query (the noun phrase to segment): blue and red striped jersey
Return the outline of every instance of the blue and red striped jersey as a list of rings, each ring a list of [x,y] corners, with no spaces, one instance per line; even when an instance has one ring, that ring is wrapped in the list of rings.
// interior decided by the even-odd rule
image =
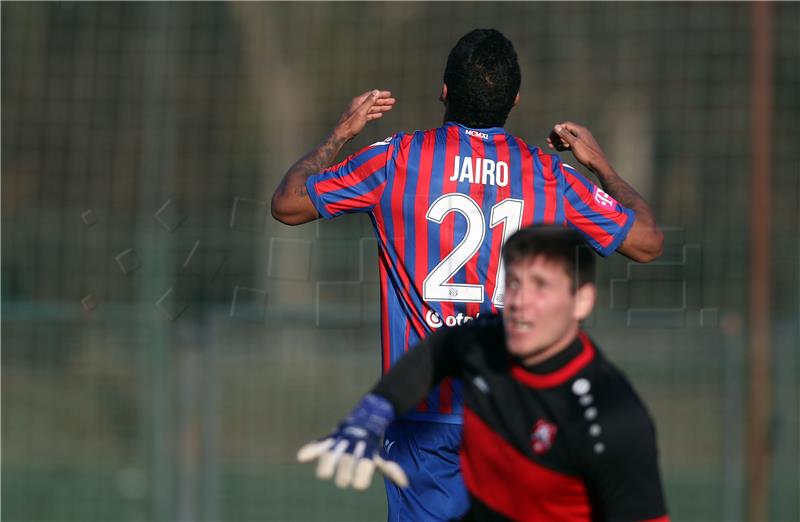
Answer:
[[[555,155],[544,152],[499,128],[474,129],[450,122],[439,128],[410,134],[400,133],[367,147],[309,179],[306,184],[311,200],[322,217],[328,219],[347,213],[368,212],[378,240],[380,285],[382,361],[384,373],[409,349],[434,330],[472,320],[481,313],[495,313],[503,306],[504,272],[501,256],[501,244],[519,228],[537,223],[562,224],[576,228],[600,255],[613,253],[627,235],[635,215]],[[445,381],[407,418],[439,422],[461,423],[461,391],[459,382]]]

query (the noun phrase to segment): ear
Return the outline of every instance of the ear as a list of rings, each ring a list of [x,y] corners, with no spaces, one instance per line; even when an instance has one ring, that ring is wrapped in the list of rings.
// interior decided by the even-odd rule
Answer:
[[[513,105],[514,106],[516,106],[519,102],[520,98],[520,94],[519,91],[516,95]]]
[[[596,298],[596,285],[589,283],[582,286],[576,290],[573,312],[573,316],[578,322],[589,316],[593,309]]]
[[[447,84],[443,83],[441,92],[439,100],[444,103],[447,103],[447,94],[448,90],[447,89]]]

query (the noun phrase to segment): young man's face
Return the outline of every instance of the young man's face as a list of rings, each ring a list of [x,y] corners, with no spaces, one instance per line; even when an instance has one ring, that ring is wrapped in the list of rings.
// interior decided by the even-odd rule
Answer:
[[[594,304],[595,288],[593,284],[587,284],[573,292],[573,280],[563,263],[538,256],[511,263],[506,269],[505,307],[503,319],[508,352],[521,358],[525,364],[535,364],[548,358],[567,346],[577,334],[580,320],[589,315]]]

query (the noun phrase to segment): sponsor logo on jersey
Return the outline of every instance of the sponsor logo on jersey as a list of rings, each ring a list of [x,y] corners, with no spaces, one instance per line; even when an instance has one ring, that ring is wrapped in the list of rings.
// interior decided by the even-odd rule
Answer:
[[[387,454],[388,455],[392,447],[396,442],[397,441],[391,441],[387,439],[385,440],[384,441],[384,448],[385,454]]]
[[[427,310],[425,318],[426,322],[431,328],[438,329],[445,325],[448,326],[454,326],[464,324],[478,317],[481,314],[478,314],[474,317],[460,313],[454,316],[447,316],[443,319],[439,314],[432,310]]]
[[[464,131],[467,135],[487,140],[489,139],[489,134],[470,129],[468,129]]]
[[[533,452],[538,455],[544,454],[552,447],[557,431],[557,426],[554,424],[543,419],[538,419],[531,431],[531,443]]]
[[[393,137],[391,136],[390,136],[385,139],[386,140],[376,142],[370,145],[370,147],[378,146],[383,145],[388,145],[391,141]]]
[[[493,185],[504,187],[508,185],[509,181],[509,165],[503,161],[497,161],[487,158],[478,158],[455,156],[453,173],[449,181],[467,182],[475,184]]]
[[[600,205],[607,208],[614,208],[617,202],[608,194],[596,186],[594,194],[594,200]]]

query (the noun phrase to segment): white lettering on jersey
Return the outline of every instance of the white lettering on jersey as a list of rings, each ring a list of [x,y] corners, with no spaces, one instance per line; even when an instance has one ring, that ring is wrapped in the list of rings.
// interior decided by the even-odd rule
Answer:
[[[502,162],[497,162],[497,185],[504,187],[508,185],[509,179],[509,168],[507,163],[500,161]]]
[[[474,183],[473,174],[472,162],[468,160],[464,162],[463,160],[461,173],[459,178],[459,182],[465,181],[469,181],[470,183]]]
[[[497,161],[487,158],[475,158],[473,166],[473,158],[456,156],[454,163],[454,169],[449,181],[467,182],[475,184],[494,185],[504,187],[508,185],[509,179],[509,167],[507,163],[502,161]]]
[[[426,322],[431,328],[438,329],[445,325],[448,326],[453,326],[465,324],[480,316],[480,312],[474,317],[460,313],[455,316],[446,316],[444,321],[439,314],[432,310],[428,310],[425,317]]]
[[[482,174],[482,184],[488,184],[495,185],[495,169],[496,165],[495,162],[489,159],[485,159]],[[489,179],[491,181],[489,184]]]
[[[383,145],[388,145],[391,141],[393,137],[391,136],[390,136],[385,139],[386,140],[376,142],[370,145],[370,147],[378,146]]]
[[[463,132],[468,135],[481,138],[485,140],[489,140],[489,134],[470,129],[468,129]]]

